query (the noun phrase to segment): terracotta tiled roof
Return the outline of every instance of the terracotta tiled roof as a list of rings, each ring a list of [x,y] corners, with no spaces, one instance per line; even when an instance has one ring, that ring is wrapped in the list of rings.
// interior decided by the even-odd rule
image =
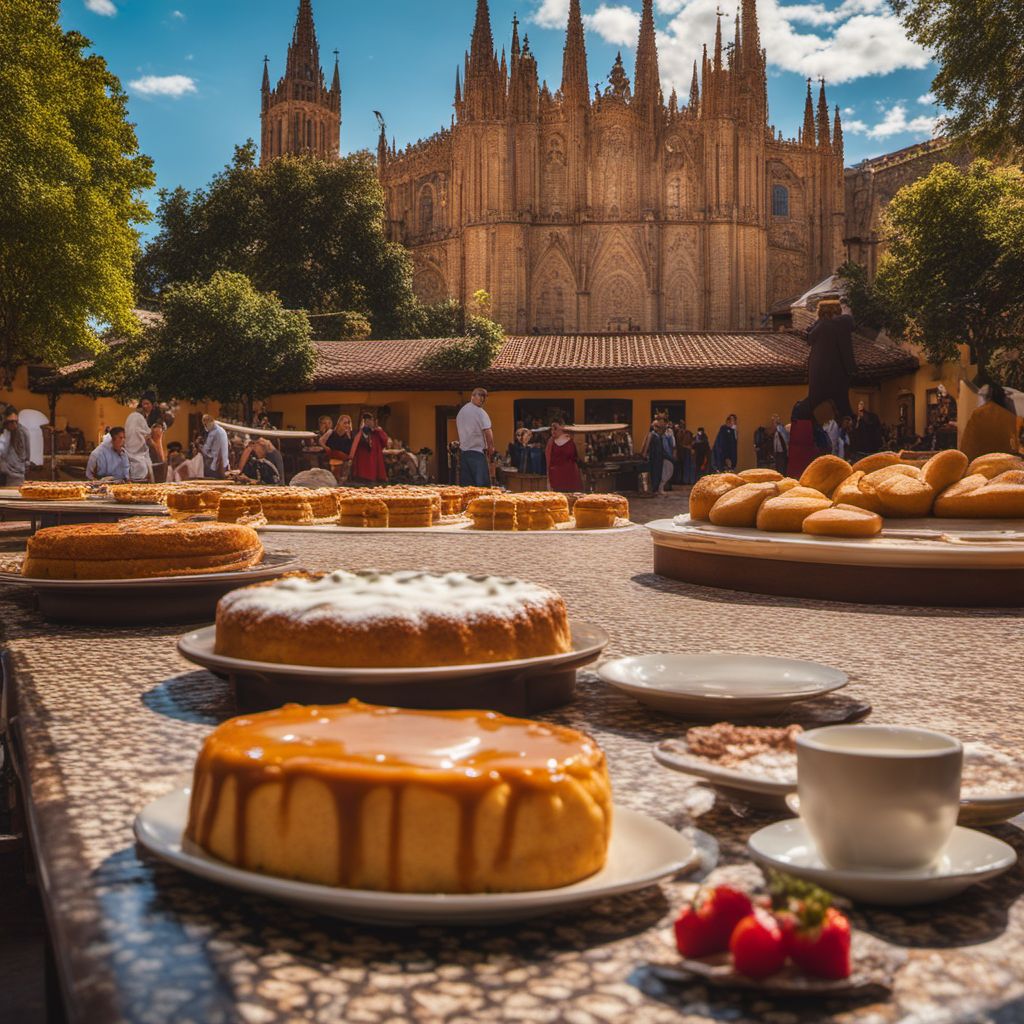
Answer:
[[[740,332],[604,335],[508,336],[491,368],[478,374],[429,371],[422,366],[424,358],[447,343],[447,339],[317,343],[318,357],[310,390],[459,390],[479,384],[496,390],[550,388],[590,389],[743,386],[805,383],[808,347],[803,335],[792,332]],[[900,347],[857,335],[854,343],[860,373],[856,383],[865,384],[916,370],[919,361]]]
[[[47,382],[72,382],[93,368],[96,356],[60,367],[55,370],[46,378]],[[137,308],[132,311],[144,330],[161,322],[163,318],[161,313],[144,309]],[[101,340],[109,348],[114,348],[122,344],[128,339],[123,336],[111,333],[102,336]]]

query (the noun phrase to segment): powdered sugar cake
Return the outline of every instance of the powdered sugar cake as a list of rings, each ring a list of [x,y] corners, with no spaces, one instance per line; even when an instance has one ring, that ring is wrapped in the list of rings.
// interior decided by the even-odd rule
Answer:
[[[512,578],[458,573],[339,571],[328,574],[301,574],[233,591],[218,602],[215,652],[223,656],[271,663],[329,667],[393,668],[488,663],[566,653],[572,648],[566,606],[559,595],[543,587]]]

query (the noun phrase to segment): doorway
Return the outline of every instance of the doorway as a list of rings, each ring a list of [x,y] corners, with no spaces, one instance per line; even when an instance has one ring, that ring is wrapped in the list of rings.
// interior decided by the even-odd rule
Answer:
[[[441,484],[457,484],[457,458],[449,450],[449,445],[458,440],[456,417],[460,407],[456,405],[435,406],[435,445],[437,473],[437,481]]]

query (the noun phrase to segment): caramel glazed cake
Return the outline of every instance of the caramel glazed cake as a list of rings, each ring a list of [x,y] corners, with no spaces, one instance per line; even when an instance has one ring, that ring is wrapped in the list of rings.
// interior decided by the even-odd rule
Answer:
[[[336,707],[292,706],[224,722],[207,737],[195,767],[186,839],[213,856],[246,870],[346,888],[425,893],[452,893],[539,890],[570,884],[597,872],[605,863],[612,819],[611,793],[604,754],[589,736],[569,728],[513,718],[486,711],[427,712],[352,703]]]
[[[263,662],[331,667],[391,668],[489,663],[564,653],[572,649],[566,606],[558,593],[517,579],[460,573],[338,571],[328,574],[298,574],[232,591],[219,600],[216,618],[216,654]]]
[[[248,526],[218,523],[183,522],[149,517],[132,517],[115,522],[60,526],[42,529],[29,538],[22,570],[23,576],[38,579],[110,580],[208,574],[246,569],[263,561],[263,548],[257,533]]]

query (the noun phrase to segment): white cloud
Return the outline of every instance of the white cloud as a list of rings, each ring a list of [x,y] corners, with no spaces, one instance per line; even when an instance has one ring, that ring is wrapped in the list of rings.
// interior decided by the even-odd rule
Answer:
[[[923,105],[936,105],[936,98],[933,93],[929,92],[922,95],[917,98],[917,103]]]
[[[855,108],[851,106],[847,106],[842,109],[842,114],[847,115],[851,115],[855,113]]]
[[[117,9],[112,0],[84,0],[85,7],[90,11],[99,15],[111,17],[117,15]]]
[[[635,46],[638,40],[640,19],[638,13],[628,6],[611,6],[602,3],[593,14],[584,17],[584,22],[587,28],[596,33],[605,41],[613,45],[624,46]]]
[[[780,0],[758,0],[759,31],[772,70],[793,72],[812,77],[824,76],[829,83],[838,84],[874,75],[884,75],[903,68],[923,69],[931,59],[926,51],[909,40],[884,0],[843,0],[828,7],[822,0],[787,4]],[[657,34],[663,86],[685,91],[689,86],[693,62],[700,59],[702,43],[713,44],[719,0],[657,0],[657,11],[670,19]],[[602,4],[586,19],[589,29],[614,45],[636,45],[639,0]],[[564,30],[569,0],[537,0],[532,20],[542,27]],[[732,40],[732,17],[723,20],[723,36]]]
[[[197,92],[196,82],[193,78],[183,75],[145,75],[128,83],[129,89],[141,96],[162,96],[178,98],[184,95]]]
[[[171,17],[174,19],[183,21],[186,19],[186,15],[180,10],[176,9],[172,11]]]
[[[880,104],[881,120],[870,126],[861,120],[844,122],[844,130],[849,133],[862,134],[873,139],[885,139],[897,135],[911,135],[923,138],[932,138],[940,118],[936,116],[919,115],[911,118],[907,117],[907,104],[899,100],[887,108]]]

